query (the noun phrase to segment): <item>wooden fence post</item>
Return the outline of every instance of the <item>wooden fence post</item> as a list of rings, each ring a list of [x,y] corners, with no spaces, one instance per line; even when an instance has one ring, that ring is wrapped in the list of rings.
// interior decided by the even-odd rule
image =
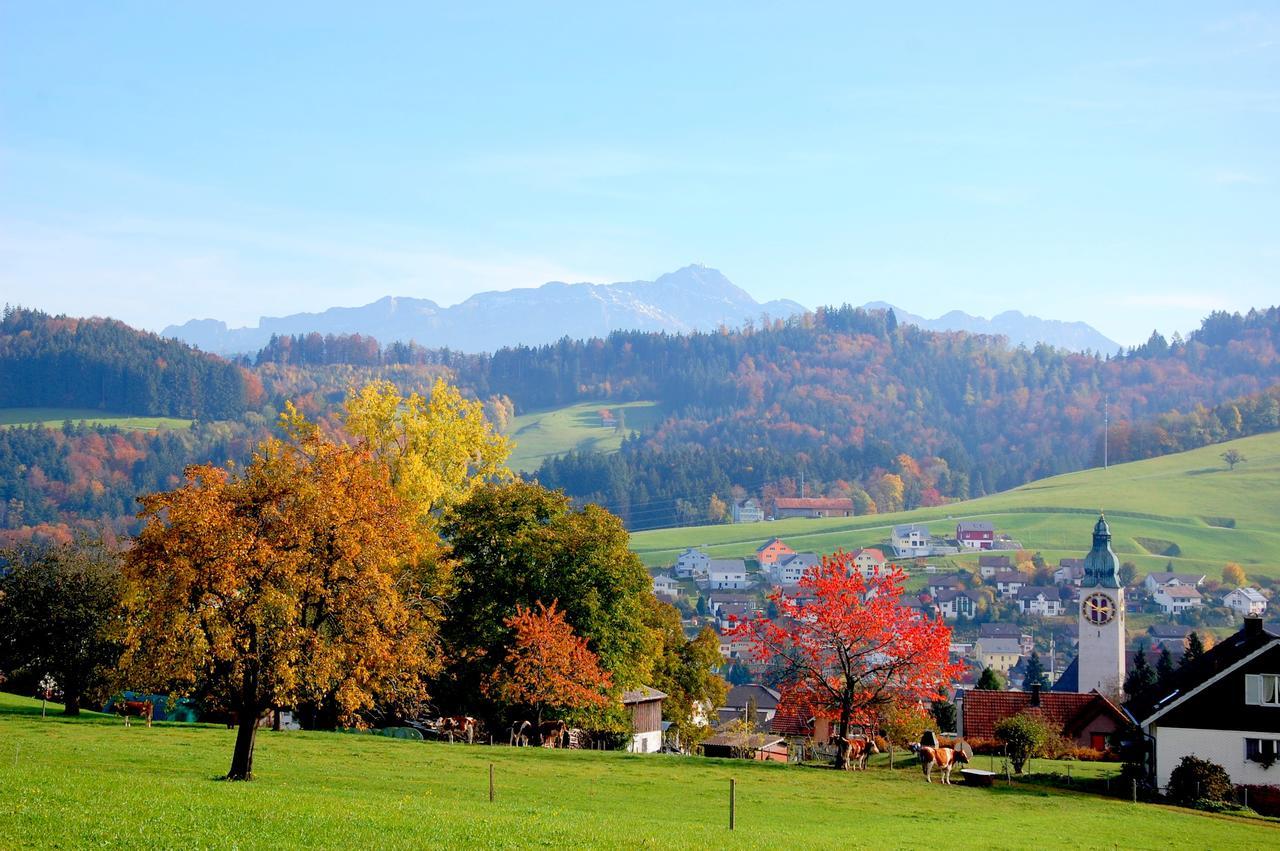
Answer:
[[[1132,800],[1135,805],[1138,801],[1137,785],[1137,781],[1135,778],[1132,782]]]
[[[495,797],[494,782],[494,767],[493,763],[489,763],[489,801],[493,802]]]
[[[731,777],[730,782],[729,809],[729,828],[731,831],[735,829],[736,811],[736,780]]]

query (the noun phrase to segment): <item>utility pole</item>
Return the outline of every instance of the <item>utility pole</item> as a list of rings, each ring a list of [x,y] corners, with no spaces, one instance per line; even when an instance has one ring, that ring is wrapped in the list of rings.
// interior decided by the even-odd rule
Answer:
[[[1104,470],[1109,468],[1109,395],[1104,396]]]
[[[805,488],[805,473],[802,469],[801,480],[801,496],[803,499],[806,495]]]

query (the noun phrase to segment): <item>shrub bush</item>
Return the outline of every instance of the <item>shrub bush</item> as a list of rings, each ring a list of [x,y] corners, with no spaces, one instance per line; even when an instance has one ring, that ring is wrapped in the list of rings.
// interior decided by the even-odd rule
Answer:
[[[1057,731],[1051,728],[1039,714],[1021,713],[998,722],[995,729],[996,736],[1008,747],[1008,755],[1014,770],[1023,774],[1028,758],[1043,755],[1046,743],[1057,737]]]
[[[1168,797],[1178,803],[1203,809],[1213,804],[1234,803],[1234,787],[1224,767],[1189,754],[1172,770],[1168,787]]]

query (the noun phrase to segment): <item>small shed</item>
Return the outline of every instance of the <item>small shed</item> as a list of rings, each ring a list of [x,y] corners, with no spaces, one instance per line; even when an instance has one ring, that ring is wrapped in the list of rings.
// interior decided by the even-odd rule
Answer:
[[[621,701],[630,713],[633,733],[628,750],[632,752],[643,753],[657,752],[661,750],[663,736],[662,717],[662,702],[668,695],[647,686],[638,689],[624,692]]]

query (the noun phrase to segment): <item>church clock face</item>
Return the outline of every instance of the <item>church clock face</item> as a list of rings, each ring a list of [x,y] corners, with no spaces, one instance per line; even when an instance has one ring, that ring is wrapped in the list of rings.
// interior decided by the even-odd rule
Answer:
[[[1101,626],[1111,622],[1116,614],[1116,603],[1110,596],[1100,593],[1094,593],[1085,598],[1083,605],[1083,610],[1085,617],[1090,624]]]

